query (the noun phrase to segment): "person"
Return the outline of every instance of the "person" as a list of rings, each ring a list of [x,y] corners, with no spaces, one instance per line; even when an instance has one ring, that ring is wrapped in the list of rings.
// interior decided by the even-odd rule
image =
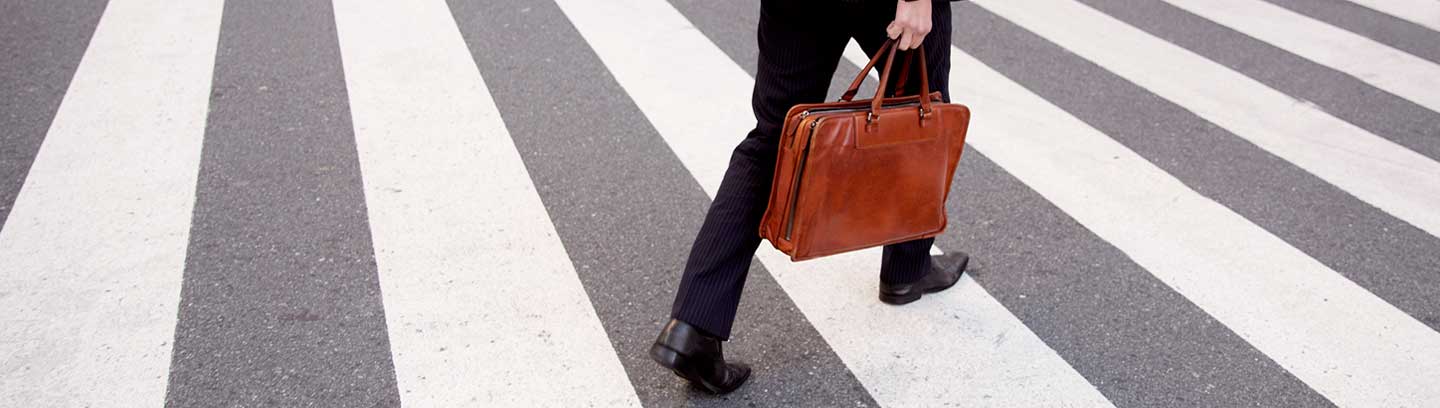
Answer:
[[[757,232],[767,203],[783,121],[787,110],[796,104],[823,102],[829,83],[851,37],[872,57],[888,39],[895,39],[901,51],[924,47],[931,89],[940,91],[947,102],[950,40],[950,6],[947,0],[763,0],[757,31],[759,58],[751,104],[758,124],[734,150],[727,171],[694,242],[676,296],[670,320],[650,349],[650,356],[662,366],[703,389],[719,394],[734,391],[748,379],[751,369],[744,364],[725,362],[721,343],[728,340],[750,263],[761,240]],[[968,255],[952,252],[940,263],[929,255],[933,237],[884,246],[880,274],[880,300],[897,306],[918,300],[922,294],[943,290],[956,284],[968,263]],[[907,94],[918,94],[918,81],[907,81]]]

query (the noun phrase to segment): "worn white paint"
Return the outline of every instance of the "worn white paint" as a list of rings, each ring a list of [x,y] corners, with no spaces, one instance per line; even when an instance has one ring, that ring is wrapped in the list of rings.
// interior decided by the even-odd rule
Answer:
[[[587,296],[478,69],[444,1],[426,0],[413,2],[335,1],[334,7],[396,373],[403,404],[413,406],[640,406],[639,400]]]
[[[170,1],[115,0],[108,3],[0,235],[0,402],[10,406],[61,406],[156,407],[164,404],[182,280],[222,10],[220,0]]]
[[[1440,65],[1425,60],[1375,41],[1261,0],[1167,0],[1172,5],[1307,59],[1343,72],[1375,87],[1413,102],[1435,112],[1440,112]],[[1440,1],[1431,0],[1439,7]]]
[[[956,48],[952,54],[951,91],[964,96],[986,119],[974,122],[970,144],[1212,316],[1330,400],[1342,406],[1422,406],[1440,399],[1440,392],[1431,379],[1440,377],[1440,334],[1229,209],[1192,190],[1139,155]],[[1154,40],[1139,33],[1114,27],[1122,24],[1068,2],[1032,0],[1033,8],[1010,2],[980,0],[981,5],[1034,30],[1036,25],[1065,24],[1109,38],[1109,45],[1156,64],[1182,64],[1193,71],[1215,70],[1196,61],[1168,59],[1176,53],[1144,43]],[[1056,36],[1071,35],[1061,45],[1087,41],[1091,35],[1042,29],[1038,32],[1056,42]],[[1175,81],[1193,87],[1214,87],[1212,81]],[[1076,51],[1085,57],[1096,52],[1088,48]],[[1148,72],[1132,66],[1132,75]],[[1244,104],[1230,109],[1253,108]]]
[[[1432,0],[1349,0],[1352,2],[1363,6],[1419,25],[1440,32],[1440,1]]]
[[[1109,406],[1110,402],[996,300],[967,277],[954,288],[903,307],[887,306],[876,299],[879,250],[868,250],[795,264],[764,244],[757,255],[803,313],[879,403],[892,407],[935,406],[953,402],[969,406]],[[705,190],[713,196],[722,178],[732,150],[754,123],[749,103],[753,79],[663,0],[620,0],[613,2],[560,0],[558,4]]]

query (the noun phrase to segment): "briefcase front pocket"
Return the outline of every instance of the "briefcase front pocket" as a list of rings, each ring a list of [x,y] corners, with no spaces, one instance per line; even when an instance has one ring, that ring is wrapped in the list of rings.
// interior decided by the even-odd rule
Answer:
[[[800,260],[933,236],[944,230],[946,222],[944,203],[947,190],[948,153],[950,149],[946,140],[931,132],[910,133],[903,141],[893,138],[883,143],[864,144],[863,124],[834,122],[825,125],[839,127],[849,125],[849,129],[822,129],[818,131],[798,180],[792,212],[794,219],[789,240],[796,245],[792,258]],[[842,140],[825,140],[831,137]]]

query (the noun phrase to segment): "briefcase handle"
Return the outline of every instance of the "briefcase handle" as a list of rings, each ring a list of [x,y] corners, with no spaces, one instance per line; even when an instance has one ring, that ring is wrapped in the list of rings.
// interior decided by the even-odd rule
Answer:
[[[861,71],[853,81],[848,90],[841,96],[841,101],[851,101],[858,92],[859,87],[871,68],[877,63],[879,58],[884,55],[888,48],[893,45],[893,40],[887,40],[877,52],[877,53]],[[910,68],[917,54],[915,51],[907,55],[901,69],[892,97],[900,97],[908,80]],[[923,49],[917,49],[918,53],[923,53]],[[922,68],[924,63],[922,59]]]
[[[886,59],[885,67],[882,71],[876,93],[871,102],[871,111],[867,118],[867,122],[872,122],[878,115],[883,102],[885,87],[888,82],[893,65],[895,53],[899,52],[896,40],[887,40],[867,64],[857,75],[848,89],[841,97],[842,101],[852,101],[870,70],[874,68],[882,56]],[[919,47],[909,55],[897,84],[895,95],[899,95],[903,89],[902,85],[907,79],[910,62],[916,59],[920,60],[921,92],[920,101],[921,105],[920,114],[923,120],[932,110],[928,74],[923,47]]]
[[[910,69],[913,62],[916,60],[917,54],[923,53],[923,51],[909,53],[909,54],[900,67],[899,76],[896,81],[895,85],[893,89],[892,98],[896,98],[901,97],[909,78]]]

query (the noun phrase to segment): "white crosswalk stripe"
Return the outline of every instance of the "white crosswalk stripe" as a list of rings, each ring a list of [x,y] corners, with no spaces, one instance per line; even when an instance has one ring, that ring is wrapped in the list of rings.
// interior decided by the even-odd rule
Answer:
[[[202,0],[176,4],[160,1],[114,1],[106,9],[0,236],[0,396],[0,406],[161,406],[164,402],[197,178],[221,14],[220,0]]]
[[[763,246],[757,256],[881,405],[898,407],[930,406],[949,401],[986,401],[997,406],[1109,406],[1108,401],[985,291],[968,278],[933,301],[898,309],[874,301],[874,272],[878,270],[879,250],[873,249],[797,264],[776,250]],[[754,124],[747,102],[753,80],[667,3],[659,0],[625,0],[623,8],[581,0],[559,1],[561,7],[707,192],[713,196],[719,186],[733,145]],[[700,124],[686,112],[696,110],[708,112]],[[632,38],[657,39],[643,47],[633,47]],[[685,70],[659,61],[685,64]],[[1008,342],[995,342],[1008,333]],[[697,101],[693,95],[708,95]]]
[[[1415,356],[1440,354],[1440,334],[1227,209],[1191,191],[1126,149],[1096,134],[1091,146],[1057,150],[1054,160],[1033,160],[1034,155],[1059,141],[1010,146],[1015,168],[993,154],[1002,165],[1137,261],[1328,398],[1342,406],[1417,406],[1440,397],[1424,378],[1440,377],[1440,361],[1416,364]],[[1379,205],[1435,235],[1440,224],[1433,224],[1440,184],[1405,191],[1416,183],[1437,183],[1440,165],[1309,107],[1296,108],[1280,93],[1078,3],[1062,0],[1039,3],[977,1],[984,7],[1187,108],[1366,199],[1415,200],[1406,205]],[[1059,110],[1045,114],[983,123],[1027,125],[996,132],[1010,137],[971,141],[984,152],[995,140],[1024,141],[1020,136],[1058,132],[1034,132],[1034,124],[1057,120]],[[1324,168],[1323,160],[1384,162],[1384,167],[1404,162],[1402,168]],[[1069,164],[1077,151],[1088,151],[1093,164],[1106,157],[1130,157],[1128,169],[1124,161],[1111,161],[1107,166]],[[1087,180],[1101,181],[1105,193],[1074,191]],[[1353,156],[1328,143],[1343,141],[1351,148],[1371,155]],[[1356,191],[1355,186],[1394,185],[1386,191]],[[1013,92],[990,92],[1013,104]],[[1139,176],[1135,183],[1112,183],[1111,179]],[[1068,180],[1083,169],[1097,170],[1095,174]],[[975,64],[956,63],[952,76]],[[1056,129],[1075,143],[1075,130]],[[966,84],[991,84],[998,81],[972,80]],[[1345,332],[1329,331],[1328,327],[1347,327]],[[1198,82],[1227,86],[1194,86]]]
[[[443,1],[433,0],[404,3],[336,1],[336,18],[360,157],[398,382],[404,404],[419,406],[501,405],[510,406],[639,406],[634,392],[598,320],[483,81]]]
[[[679,381],[643,359],[643,351],[618,346],[634,327],[615,327],[605,312],[654,315],[657,330],[666,310],[596,310],[605,295],[578,274],[564,230],[544,182],[507,124],[503,111],[505,73],[480,72],[485,58],[445,1],[389,2],[333,0],[333,10],[380,289],[388,341],[399,402],[411,406],[649,406],[657,388],[676,383],[673,405],[713,402],[679,387]],[[0,234],[0,406],[155,406],[165,404],[182,285],[193,285],[184,275],[209,104],[224,2],[205,0],[176,5],[147,0],[110,1]],[[952,47],[950,85],[958,101],[975,109],[969,146],[1093,234],[1166,286],[1166,293],[1193,304],[1254,351],[1311,396],[1345,407],[1428,406],[1440,400],[1440,334],[1420,312],[1401,309],[1339,272],[1240,214],[1093,126],[959,47]],[[814,347],[839,357],[848,380],[882,406],[1137,406],[1104,383],[1127,380],[1097,375],[1052,331],[1044,331],[987,279],[1024,279],[1032,270],[997,271],[901,309],[875,300],[879,248],[796,263],[763,243],[756,256],[785,292],[771,303],[792,302],[822,339]],[[982,8],[1185,109],[1357,198],[1356,205],[1440,237],[1440,163],[1197,54],[1073,0],[974,0]],[[635,121],[652,126],[686,174],[713,198],[726,170],[731,151],[755,123],[750,105],[753,78],[706,32],[665,0],[555,0],[564,17],[547,23],[573,26],[608,72],[636,108]],[[1165,0],[1170,4],[1440,113],[1440,65],[1260,0]],[[1433,0],[1350,0],[1356,3],[1440,31],[1440,3]],[[818,375],[776,367],[806,364],[748,355],[760,375]],[[727,402],[764,405],[784,390],[764,389]],[[853,42],[844,53],[850,64],[861,65],[868,59]],[[655,296],[672,297],[674,287],[656,287]]]
[[[1316,62],[1344,72],[1378,88],[1414,102],[1433,111],[1440,112],[1440,79],[1440,65],[1414,56],[1369,39],[1260,0],[1166,0],[1171,4]]]
[[[1140,156],[1001,75],[956,47],[952,52],[952,90],[977,106],[986,106],[989,120],[975,121],[968,143],[1123,252],[1333,401],[1346,406],[1411,406],[1440,397],[1426,379],[1440,374],[1440,363],[1415,362],[1412,357],[1440,350],[1439,334],[1230,210],[1197,193]],[[859,66],[868,60],[855,46],[846,56]],[[1348,327],[1344,333],[1326,331],[1328,327]],[[1313,358],[1315,353],[1331,356],[1321,361]]]
[[[1114,18],[1072,0],[1049,0],[1018,2],[982,0],[979,5],[1183,107],[1365,201],[1438,237],[1440,232],[1440,180],[1440,163],[1325,113],[1317,107],[1291,97],[1199,55],[1149,35]]]
[[[1366,7],[1431,29],[1440,32],[1440,2],[1432,0],[1348,0]]]

